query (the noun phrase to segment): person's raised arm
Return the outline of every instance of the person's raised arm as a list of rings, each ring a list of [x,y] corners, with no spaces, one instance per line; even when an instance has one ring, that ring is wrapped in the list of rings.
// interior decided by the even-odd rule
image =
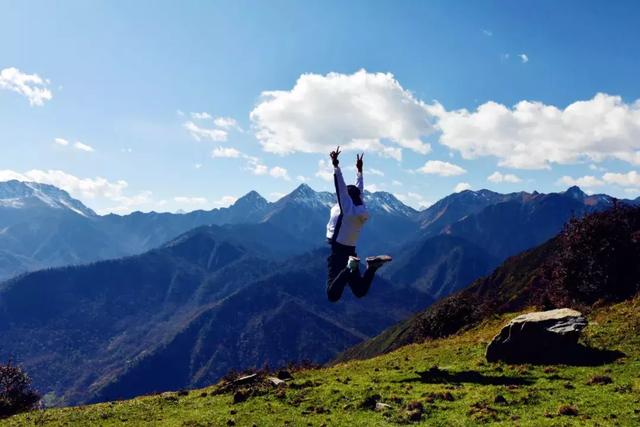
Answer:
[[[362,155],[357,155],[356,168],[357,172],[356,181],[356,185],[359,189],[362,197],[364,196],[363,172],[363,159],[364,153],[360,154]]]
[[[349,211],[352,207],[353,203],[348,193],[347,187],[343,178],[341,170],[339,166],[339,161],[338,157],[340,153],[339,145],[336,150],[331,152],[330,155],[334,169],[334,183],[339,205],[342,213]]]

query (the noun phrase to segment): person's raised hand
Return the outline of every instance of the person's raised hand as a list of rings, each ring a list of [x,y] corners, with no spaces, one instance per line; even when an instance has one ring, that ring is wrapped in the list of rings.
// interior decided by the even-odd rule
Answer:
[[[334,167],[337,167],[339,163],[338,155],[341,153],[339,145],[336,150],[331,152],[330,155],[331,160]]]
[[[357,158],[356,163],[356,167],[358,171],[358,172],[362,173],[363,163],[363,159],[364,153],[363,153],[360,155],[356,154]]]

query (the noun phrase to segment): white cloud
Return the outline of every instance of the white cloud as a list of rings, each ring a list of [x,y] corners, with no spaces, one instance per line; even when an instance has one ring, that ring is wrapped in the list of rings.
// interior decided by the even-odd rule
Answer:
[[[212,119],[212,117],[209,113],[205,112],[193,112],[189,114],[193,119],[200,120]]]
[[[431,133],[433,129],[426,105],[400,86],[391,73],[371,73],[361,70],[353,74],[330,73],[326,75],[310,74],[301,75],[291,90],[263,92],[261,100],[251,113],[250,117],[256,129],[256,135],[266,151],[281,154],[300,152],[326,154],[338,145],[347,150],[364,149],[400,159],[402,147],[424,154],[430,151],[430,145],[422,141],[423,137]]]
[[[287,169],[284,168],[279,166],[274,166],[276,167],[272,167],[269,171],[270,176],[271,176],[275,178],[281,178],[286,180],[290,180]]]
[[[207,203],[207,199],[203,197],[180,196],[179,196],[175,197],[174,196],[174,201],[182,205],[204,205]]]
[[[502,182],[511,183],[517,183],[521,182],[521,179],[517,176],[513,174],[503,174],[498,171],[495,171],[495,172],[487,177],[487,180],[494,183],[504,183]]]
[[[435,174],[441,176],[455,176],[460,175],[466,173],[466,170],[459,166],[451,163],[437,160],[431,160],[426,162],[423,166],[416,170],[416,172],[427,174]]]
[[[276,201],[280,199],[286,195],[285,193],[279,192],[272,192],[269,195],[269,199],[270,197],[271,201]]]
[[[49,81],[40,77],[36,74],[26,74],[14,67],[11,67],[0,70],[0,89],[10,90],[26,97],[31,106],[42,106],[47,101],[52,99],[52,93],[47,87]]]
[[[606,183],[611,184],[615,184],[620,186],[631,187],[640,187],[640,174],[635,171],[631,171],[627,173],[614,173],[608,172],[603,175],[603,179]]]
[[[318,170],[315,174],[315,176],[325,181],[329,182],[333,182],[334,170],[332,164],[322,158],[318,163]]]
[[[238,158],[242,156],[242,153],[238,150],[234,148],[218,147],[214,149],[213,149],[210,155],[214,158]]]
[[[66,140],[62,138],[55,138],[54,141],[54,143],[59,144],[57,145],[65,146],[69,145],[69,141]]]
[[[304,177],[306,176],[299,175],[297,177],[296,175],[296,180],[300,182],[304,183],[308,181],[308,178]]]
[[[636,197],[640,196],[640,188],[626,188],[625,190],[624,188],[624,192],[631,197]]]
[[[486,36],[491,37],[493,34],[494,33],[490,30],[486,29],[482,29],[482,33]]]
[[[213,129],[201,127],[197,125],[192,121],[186,121],[183,125],[186,130],[188,130],[192,137],[198,141],[205,139],[213,141],[226,141],[228,134],[226,131],[219,129]]]
[[[384,187],[379,185],[373,184],[367,184],[365,188],[368,191],[374,193],[380,191],[385,191]]]
[[[528,57],[525,53],[522,53],[518,55],[522,63],[526,63],[529,62],[529,58]]]
[[[374,168],[366,168],[365,171],[367,174],[377,176],[385,176],[384,172]]]
[[[216,117],[214,120],[214,124],[218,127],[224,129],[231,129],[242,130],[235,119],[230,117]]]
[[[269,168],[265,165],[261,163],[257,162],[258,163],[249,161],[247,166],[250,171],[255,175],[263,175],[268,174],[269,170]]]
[[[459,182],[454,188],[454,192],[461,192],[465,190],[468,190],[472,188],[469,182]]]
[[[472,159],[484,156],[498,157],[500,166],[527,169],[549,169],[551,164],[570,164],[588,160],[599,163],[609,157],[640,165],[640,100],[627,105],[620,97],[603,94],[598,94],[588,101],[577,101],[562,109],[537,102],[521,101],[512,108],[491,101],[481,105],[473,112],[466,110],[447,111],[437,102],[429,110],[440,119],[437,125],[442,133],[439,139],[440,143],[460,152],[465,159]]]
[[[556,183],[557,185],[572,186],[576,186],[586,188],[591,188],[600,186],[604,185],[604,182],[594,176],[586,176],[575,178],[568,176],[562,176]]]
[[[93,152],[95,151],[94,148],[86,144],[80,143],[82,142],[76,141],[73,146],[77,149],[82,151],[89,152]]]
[[[113,182],[101,177],[91,178],[80,178],[60,170],[31,170],[22,174],[11,170],[0,170],[0,181],[4,181],[14,179],[53,185],[66,191],[73,197],[85,202],[100,202],[113,205],[113,207],[98,210],[102,213],[110,212],[127,213],[137,207],[148,206],[153,203],[151,191],[143,191],[133,195],[125,194],[129,184],[123,180]]]
[[[197,169],[201,169],[203,165],[200,163],[196,163],[195,165],[194,163],[194,168]]]
[[[394,193],[394,196],[399,200],[405,204],[419,210],[425,209],[434,203],[420,194],[413,192],[409,192],[407,193]]]
[[[403,184],[403,183],[397,180],[393,180],[392,183],[392,185],[397,186],[402,186]]]
[[[213,202],[214,206],[219,207],[227,207],[231,205],[237,201],[237,197],[227,195],[220,198],[220,199],[216,200]]]

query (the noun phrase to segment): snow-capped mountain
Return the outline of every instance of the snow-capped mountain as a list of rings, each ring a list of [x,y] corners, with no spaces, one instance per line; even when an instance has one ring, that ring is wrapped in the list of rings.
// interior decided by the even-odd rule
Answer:
[[[418,213],[418,211],[406,205],[395,197],[393,194],[382,191],[372,193],[365,190],[364,195],[364,200],[369,210],[373,212],[384,212],[389,214],[403,216],[409,218],[415,218]]]
[[[4,182],[0,182],[0,207],[19,209],[48,208],[68,210],[85,217],[96,217],[95,212],[84,205],[79,201],[73,198],[65,191],[57,187],[50,185],[32,182],[23,182],[15,180]]]

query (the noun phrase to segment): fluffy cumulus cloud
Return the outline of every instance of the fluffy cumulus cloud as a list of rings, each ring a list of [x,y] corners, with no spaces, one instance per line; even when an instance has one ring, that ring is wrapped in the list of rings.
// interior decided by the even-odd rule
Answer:
[[[446,146],[461,153],[464,158],[472,159],[484,156],[496,156],[501,166],[525,169],[547,169],[553,164],[570,164],[589,160],[597,163],[609,158],[619,159],[634,164],[640,164],[640,101],[626,103],[619,97],[600,93],[590,100],[574,102],[563,109],[538,102],[522,101],[511,108],[495,102],[486,102],[473,111],[463,110],[447,111],[439,104],[435,104],[429,109],[438,119],[437,125],[441,132],[439,141]]]
[[[487,177],[487,180],[494,183],[518,183],[522,180],[517,176],[513,174],[503,174],[499,171],[495,171],[495,172]]]
[[[27,74],[13,67],[0,70],[0,89],[10,90],[19,94],[27,98],[31,106],[42,106],[47,101],[51,100],[53,96],[51,91],[47,88],[49,81],[40,77],[36,74]]]
[[[269,171],[269,173],[272,177],[285,179],[286,180],[290,180],[287,169],[284,168],[279,166],[274,166],[276,167],[272,167]]]
[[[339,145],[345,149],[373,151],[400,160],[403,147],[426,155],[431,147],[421,139],[433,132],[433,127],[427,106],[402,87],[390,73],[369,73],[363,69],[353,74],[330,73],[326,75],[310,74],[301,75],[291,90],[263,92],[260,101],[250,115],[257,137],[266,151],[281,154],[300,152],[325,154]]]
[[[423,166],[417,169],[416,172],[427,174],[433,174],[446,177],[451,176],[463,175],[466,171],[465,169],[457,165],[447,162],[436,160],[431,160],[426,162]]]
[[[640,187],[640,174],[635,171],[631,171],[627,173],[616,173],[608,172],[604,174],[602,178],[605,182],[609,184],[613,184],[625,187]]]
[[[470,183],[466,182],[459,182],[454,188],[454,192],[462,192],[460,191],[470,190],[472,187]]]
[[[524,53],[522,53],[518,55],[522,63],[526,63],[529,62],[529,57]]]
[[[150,208],[154,207],[151,191],[143,191],[132,195],[127,193],[128,184],[125,180],[111,181],[101,177],[93,178],[80,178],[60,170],[32,170],[22,173],[10,170],[0,170],[0,181],[4,181],[14,179],[22,181],[35,182],[53,185],[66,191],[73,197],[84,202],[91,206],[96,202],[107,207],[97,210],[101,212],[127,213],[137,208],[145,207]]]

